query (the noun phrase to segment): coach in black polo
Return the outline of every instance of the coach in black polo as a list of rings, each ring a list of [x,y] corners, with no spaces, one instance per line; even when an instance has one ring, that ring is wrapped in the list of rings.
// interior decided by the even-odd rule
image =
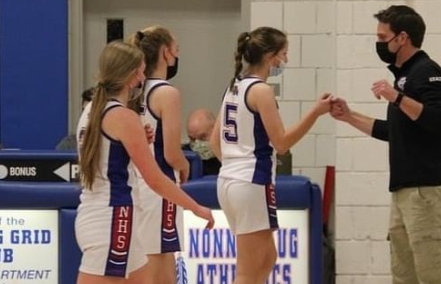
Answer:
[[[384,99],[389,102],[386,120],[374,119],[350,110],[343,99],[335,99],[330,115],[339,120],[344,121],[367,134],[375,138],[389,142],[390,181],[389,188],[392,194],[391,213],[389,230],[393,284],[441,284],[441,69],[421,48],[425,32],[425,24],[421,16],[408,6],[401,5],[390,7],[374,15],[378,21],[376,50],[381,60],[389,64],[389,70],[396,76],[393,87],[386,79],[373,83],[372,90],[377,99]]]

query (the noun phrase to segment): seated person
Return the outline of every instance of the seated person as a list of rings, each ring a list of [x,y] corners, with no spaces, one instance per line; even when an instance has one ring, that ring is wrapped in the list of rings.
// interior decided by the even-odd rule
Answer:
[[[188,144],[183,145],[183,150],[191,150],[197,153],[201,157],[203,165],[203,175],[217,175],[219,171],[221,165],[218,159],[214,155],[209,146],[209,141],[213,127],[215,122],[215,118],[213,114],[209,111],[205,109],[197,109],[190,114],[187,121],[187,134],[190,140]]]
[[[77,150],[76,134],[70,134],[62,139],[56,146],[56,150]],[[93,90],[94,92],[94,87],[93,87],[86,90],[82,93],[82,110],[91,100],[92,102]]]

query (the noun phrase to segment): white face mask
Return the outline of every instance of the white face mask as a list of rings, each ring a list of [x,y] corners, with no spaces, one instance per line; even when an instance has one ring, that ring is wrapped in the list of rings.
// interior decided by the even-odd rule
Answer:
[[[269,75],[270,77],[277,76],[281,75],[282,74],[284,69],[286,65],[286,64],[282,59],[279,64],[279,66],[275,67],[274,66],[270,66]]]
[[[214,153],[212,152],[208,141],[198,140],[199,139],[190,142],[190,146],[191,150],[197,153],[198,153],[202,160],[206,160],[210,159],[214,157]]]

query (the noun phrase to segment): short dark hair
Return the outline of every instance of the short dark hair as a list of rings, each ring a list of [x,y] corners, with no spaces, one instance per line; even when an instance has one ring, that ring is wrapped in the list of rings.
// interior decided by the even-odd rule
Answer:
[[[388,8],[380,11],[373,16],[381,23],[389,24],[392,31],[396,35],[403,31],[408,34],[410,39],[413,46],[419,48],[421,47],[423,42],[426,28],[423,18],[413,9],[405,5],[393,5]]]
[[[82,103],[88,102],[92,101],[93,96],[95,88],[96,87],[92,87],[90,88],[85,90],[82,94]]]

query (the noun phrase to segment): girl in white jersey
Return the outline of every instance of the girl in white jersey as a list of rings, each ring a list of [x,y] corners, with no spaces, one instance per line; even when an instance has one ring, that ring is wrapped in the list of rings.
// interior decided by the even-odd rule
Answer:
[[[144,80],[144,55],[139,49],[131,45],[118,42],[107,45],[100,56],[99,69],[99,82],[92,101],[86,108],[81,116],[77,131],[81,180],[84,187],[75,226],[77,240],[83,254],[77,284],[95,283],[102,284],[149,284],[145,277],[147,259],[142,250],[141,233],[137,224],[140,202],[140,189],[137,185],[135,174],[135,164],[144,179],[159,194],[180,205],[193,211],[196,215],[209,221],[207,226],[212,227],[213,221],[210,210],[199,205],[181,190],[161,172],[149,149],[145,131],[139,119],[138,114],[126,107],[130,90]]]
[[[286,34],[276,29],[262,26],[250,33],[246,32],[239,35],[237,50],[235,54],[235,75],[224,96],[222,106],[210,141],[213,150],[222,163],[218,179],[218,199],[233,232],[237,237],[237,270],[235,284],[263,284],[269,276],[277,257],[272,231],[278,228],[274,187],[276,162],[275,152],[283,154],[306,134],[319,116],[329,111],[331,96],[325,94],[299,123],[285,130],[281,120],[273,91],[266,81],[269,76],[280,75],[287,60],[288,44]],[[243,61],[247,62],[247,67],[243,71]]]
[[[155,132],[155,140],[152,148],[156,160],[164,174],[174,181],[182,183],[188,179],[189,171],[189,164],[181,149],[181,107],[179,91],[167,81],[177,73],[178,59],[178,45],[171,33],[166,28],[159,26],[152,26],[136,33],[130,40],[144,52],[147,67],[144,73],[147,78],[144,84],[144,92],[140,106],[142,122],[151,125]],[[148,187],[144,180],[140,178],[140,186],[145,189],[143,195],[145,202],[143,218],[141,229],[146,234],[144,239],[149,260],[147,267],[148,278],[155,284],[176,284],[176,273],[174,252],[181,251],[183,244],[183,213],[182,208],[156,194],[153,190]]]

